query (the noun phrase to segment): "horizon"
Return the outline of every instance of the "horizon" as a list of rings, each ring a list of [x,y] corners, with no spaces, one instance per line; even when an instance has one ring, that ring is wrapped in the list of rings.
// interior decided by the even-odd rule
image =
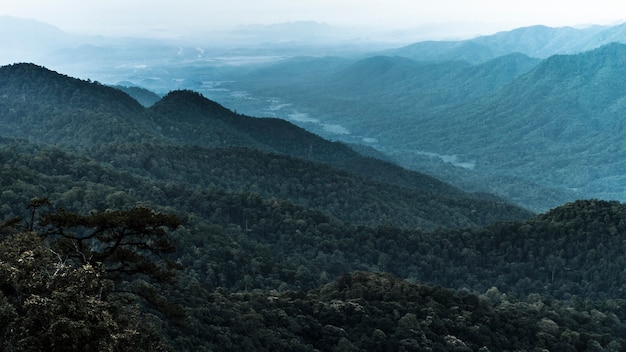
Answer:
[[[249,45],[254,44],[254,38],[269,38],[274,34],[278,34],[278,42],[287,38],[305,37],[317,33],[292,31],[288,32],[280,32],[279,28],[290,30],[289,26],[304,25],[316,26],[320,29],[325,29],[320,37],[322,42],[329,44],[336,42],[353,41],[363,43],[378,43],[384,47],[392,48],[423,41],[456,41],[467,40],[523,28],[542,26],[553,28],[573,28],[582,29],[595,26],[606,27],[626,24],[626,20],[603,24],[593,23],[574,25],[552,26],[540,23],[508,28],[502,28],[496,25],[482,24],[464,22],[446,23],[426,23],[412,27],[391,29],[385,29],[369,27],[360,27],[334,26],[328,23],[311,20],[299,20],[264,24],[254,23],[226,28],[213,29],[206,32],[199,31],[178,35],[152,35],[148,33],[122,34],[81,33],[68,31],[54,24],[36,19],[0,14],[0,18],[7,18],[26,22],[30,21],[44,25],[50,26],[66,34],[79,36],[113,40],[120,39],[172,40],[190,44],[197,41],[207,44],[217,44],[232,43],[233,38],[241,40],[238,44]]]
[[[574,5],[561,0],[549,2],[534,0],[512,6],[493,0],[485,0],[469,3],[459,0],[442,0],[434,4],[424,1],[389,0],[383,4],[375,0],[355,1],[305,0],[295,3],[284,0],[275,0],[262,2],[235,0],[225,3],[214,1],[203,2],[201,6],[191,0],[180,0],[175,3],[161,0],[153,1],[147,5],[142,1],[111,0],[104,3],[75,0],[62,0],[51,3],[45,0],[1,0],[0,5],[0,14],[23,19],[30,19],[52,25],[67,33],[74,34],[99,35],[108,37],[171,38],[191,37],[203,35],[215,36],[251,26],[268,26],[287,23],[310,22],[327,25],[337,30],[343,30],[346,36],[363,35],[365,39],[379,40],[383,38],[392,41],[396,35],[403,41],[465,39],[535,25],[544,25],[550,27],[583,27],[593,25],[612,25],[624,22],[626,18],[626,4],[615,4],[607,0],[599,0],[590,5]]]

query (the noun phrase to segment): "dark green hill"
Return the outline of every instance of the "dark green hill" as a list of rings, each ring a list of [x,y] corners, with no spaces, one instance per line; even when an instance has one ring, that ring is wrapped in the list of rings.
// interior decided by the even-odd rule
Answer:
[[[252,192],[268,198],[288,199],[295,203],[306,207],[313,208],[347,222],[372,225],[384,223],[409,228],[463,227],[487,224],[500,220],[521,219],[530,216],[527,212],[493,198],[466,195],[429,184],[426,177],[423,183],[411,173],[389,165],[390,173],[385,175],[379,160],[364,158],[354,161],[355,165],[346,165],[345,169],[359,170],[363,176],[329,166],[284,155],[243,148],[203,148],[195,146],[136,145],[118,144],[101,148],[94,155],[97,159],[110,162],[118,168],[165,182],[181,182],[199,187],[206,187],[234,192]],[[391,175],[399,177],[395,182],[382,182]]]
[[[343,223],[321,213],[277,199],[265,199],[249,192],[230,193],[181,181],[156,182],[52,147],[4,139],[0,149],[2,197],[1,219],[26,213],[24,205],[34,196],[48,196],[66,210],[83,212],[145,205],[184,217],[184,226],[171,235],[179,249],[174,256],[186,269],[176,285],[167,289],[166,296],[187,308],[189,327],[180,331],[162,324],[170,340],[179,350],[251,348],[265,344],[306,346],[355,345],[370,349],[379,344],[394,346],[458,346],[460,340],[468,346],[490,346],[496,349],[537,346],[603,346],[619,350],[623,339],[624,303],[623,287],[625,206],[619,203],[590,200],[567,204],[528,221],[506,223],[473,230],[441,230],[434,233],[385,227],[366,227]],[[358,273],[340,276],[355,271],[384,271],[425,284],[410,284],[385,274]],[[251,156],[264,163],[258,151]],[[292,166],[279,161],[278,168]],[[433,284],[462,290],[452,291]],[[419,338],[409,338],[419,330]],[[602,299],[594,304],[588,298]]]
[[[93,82],[76,79],[55,72],[34,64],[21,63],[0,67],[0,91],[4,99],[27,102],[33,104],[56,106],[74,109],[95,109],[108,112],[125,113],[135,113],[142,110],[141,105],[129,96],[118,90]]]
[[[527,218],[530,213],[496,199],[468,194],[428,176],[405,170],[387,162],[362,156],[344,144],[330,142],[282,120],[250,117],[235,113],[195,92],[189,91],[173,91],[147,110],[127,95],[113,88],[64,76],[31,64],[20,64],[3,68],[0,72],[0,103],[8,113],[0,116],[4,136],[67,147],[82,155],[93,156],[118,168],[158,180],[182,182],[199,186],[224,187],[229,190],[253,190],[267,197],[286,198],[303,205],[313,207],[343,219],[365,224],[398,222],[397,226],[433,228],[439,226],[471,226],[482,225],[498,220]],[[211,150],[217,148],[240,147],[236,149]],[[20,84],[21,79],[29,79],[29,84]],[[265,151],[255,155],[252,149]],[[211,156],[211,162],[206,162],[207,156]]]
[[[144,109],[138,102],[119,90],[93,82],[84,81],[68,77],[33,64],[15,64],[13,65],[0,67],[0,107],[2,111],[1,118],[0,134],[6,137],[20,138],[73,148],[82,148],[104,143],[127,141],[148,141],[155,139],[154,128],[147,120],[128,118],[132,116],[140,116]]]

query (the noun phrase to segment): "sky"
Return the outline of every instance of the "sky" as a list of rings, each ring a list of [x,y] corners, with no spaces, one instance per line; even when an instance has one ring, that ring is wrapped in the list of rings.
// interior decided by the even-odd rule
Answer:
[[[403,0],[80,0],[0,0],[0,14],[39,20],[56,26],[67,32],[106,35],[174,36],[192,32],[250,24],[267,24],[300,21],[315,21],[336,26],[369,26],[385,29],[394,29],[424,26],[429,27],[462,25],[465,31],[476,31],[467,35],[486,34],[530,25],[541,24],[552,26],[575,26],[591,24],[614,24],[623,22],[626,18],[626,2],[611,0],[579,1],[573,0]]]

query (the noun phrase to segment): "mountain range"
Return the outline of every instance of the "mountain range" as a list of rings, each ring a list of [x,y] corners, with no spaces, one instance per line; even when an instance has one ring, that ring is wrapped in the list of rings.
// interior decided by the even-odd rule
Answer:
[[[162,42],[142,42],[129,58],[121,45],[106,58],[111,42],[68,50],[86,68],[100,62],[98,81],[79,79],[33,63],[17,63],[0,67],[0,298],[0,350],[44,350],[61,344],[65,350],[82,350],[98,341],[124,343],[127,334],[107,335],[112,328],[130,326],[135,334],[181,351],[280,350],[415,350],[597,350],[618,351],[626,349],[626,303],[624,295],[625,205],[617,201],[581,198],[619,198],[623,191],[623,72],[626,44],[585,47],[572,33],[617,39],[621,26],[555,30],[536,27],[463,42],[469,46],[485,45],[474,57],[428,61],[379,51],[347,57],[290,57],[235,66],[207,65],[201,51],[170,46],[163,56],[156,55]],[[56,246],[46,221],[54,213],[66,222],[149,208],[148,219],[166,214],[181,220],[175,229],[156,228],[174,245],[168,255],[176,281],[159,286],[146,276],[137,281],[156,288],[145,295],[146,303],[132,303],[128,295],[114,305],[95,266],[77,265],[69,238],[88,234],[81,226],[68,232],[57,223],[62,238]],[[486,43],[499,38],[512,49],[544,54],[497,52]],[[155,95],[137,86],[139,82],[162,88]],[[66,342],[78,336],[86,345],[76,346]],[[134,243],[143,249],[154,245],[151,241]],[[131,288],[131,278],[124,277],[121,287]],[[131,231],[147,219],[135,218]]]
[[[466,189],[486,191],[481,185],[489,185],[490,191],[537,211],[543,211],[561,203],[583,197],[624,200],[619,152],[620,154],[624,86],[621,81],[625,44],[613,43],[589,51],[568,55],[555,55],[542,60],[519,54],[511,54],[477,64],[460,61],[422,62],[399,56],[373,56],[337,67],[338,60],[316,59],[328,67],[313,78],[307,77],[305,59],[296,59],[247,73],[234,82],[222,85],[232,91],[248,92],[246,99],[231,99],[227,102],[249,113],[295,116],[292,121],[317,133],[355,143],[364,143],[385,152],[405,167],[430,173]],[[272,97],[281,97],[279,110],[268,110]],[[324,128],[329,124],[342,127],[340,135]],[[301,62],[301,74],[296,70],[297,62]]]
[[[528,214],[504,202],[468,194],[428,176],[402,169],[390,163],[362,156],[343,144],[328,142],[285,121],[277,119],[261,119],[238,115],[197,93],[189,91],[172,92],[151,107],[146,109],[123,92],[100,84],[74,79],[32,64],[19,64],[0,68],[0,88],[3,126],[0,132],[3,136],[56,145],[98,156],[99,160],[133,167],[141,173],[165,180],[198,180],[187,172],[217,173],[228,181],[230,190],[245,190],[247,186],[271,196],[287,197],[327,210],[334,208],[321,199],[328,191],[345,193],[342,213],[349,214],[359,207],[376,209],[372,220],[400,216],[408,226],[436,226],[445,224],[432,222],[433,215],[448,213],[443,208],[438,211],[424,204],[426,200],[459,209],[465,215],[450,213],[449,225],[459,221],[477,225],[485,224],[484,220],[499,213],[507,220]],[[307,174],[318,181],[311,184],[291,185],[293,174]],[[236,183],[229,175],[239,169],[249,171]],[[393,204],[400,198],[412,205],[399,212]],[[231,161],[222,165],[216,160],[229,154]],[[255,154],[243,148],[257,149],[272,154]],[[218,152],[201,148],[226,148],[241,147]],[[119,154],[121,150],[133,151],[132,158]],[[256,162],[268,159],[275,160],[268,165]],[[277,188],[279,177],[288,183]],[[310,162],[323,163],[337,170],[321,166]],[[299,188],[308,188],[307,192],[299,192]],[[424,214],[415,216],[416,209]],[[298,159],[285,159],[287,155]],[[273,165],[282,167],[267,169]],[[353,217],[351,221],[362,222]]]
[[[461,60],[473,63],[479,63],[512,53],[521,53],[531,57],[544,59],[557,54],[574,54],[594,49],[604,45],[616,42],[626,43],[626,23],[613,26],[591,26],[583,28],[565,27],[554,28],[540,25],[521,28],[466,40],[456,41],[426,41],[415,43],[404,47],[388,50],[386,54],[406,57],[421,61],[440,61]]]
[[[553,143],[531,112],[543,110],[559,112],[560,116],[550,115],[557,125],[570,112],[575,116],[581,112],[605,123],[616,119],[616,114],[609,116],[596,105],[576,107],[588,97],[604,94],[602,89],[609,89],[599,76],[584,82],[591,90],[590,94],[572,95],[554,91],[540,92],[516,107],[510,97],[534,90],[544,84],[559,86],[560,75],[569,74],[555,65],[546,65],[551,54],[570,55],[599,47],[605,43],[624,41],[623,25],[580,28],[554,28],[534,26],[467,40],[443,42],[422,42],[389,51],[366,52],[360,49],[351,55],[319,57],[303,56],[293,57],[297,53],[245,48],[227,51],[213,47],[192,47],[169,41],[77,37],[37,24],[4,17],[2,28],[24,28],[25,41],[11,40],[6,45],[38,48],[36,38],[47,38],[47,54],[26,56],[35,61],[41,59],[70,74],[93,77],[106,82],[147,87],[164,96],[171,89],[193,89],[230,108],[250,115],[286,118],[302,127],[328,138],[368,145],[386,154],[405,167],[433,175],[468,191],[493,193],[535,211],[544,211],[565,202],[586,196],[623,200],[619,166],[608,160],[613,147],[607,145],[614,136],[589,137],[594,128],[583,131],[576,145],[558,140]],[[507,105],[516,112],[502,112],[508,117],[491,126],[476,123]],[[585,141],[599,139],[598,143],[587,143],[594,150],[590,155],[568,161],[567,150],[586,150]],[[523,126],[528,133],[522,136],[501,132],[505,128]],[[595,53],[576,57],[601,62],[604,51],[591,51]],[[550,155],[528,157],[534,148],[552,151]],[[598,67],[581,63],[591,76]],[[14,30],[5,40],[19,37]],[[154,104],[158,98],[153,96],[145,105]],[[290,26],[272,26],[277,31]],[[576,66],[575,59],[563,64]],[[298,25],[318,28],[312,23]],[[498,165],[500,158],[506,158],[506,163]],[[477,131],[474,137],[466,131]],[[486,159],[494,151],[493,160]],[[618,104],[611,108],[619,112]],[[617,71],[606,76],[621,74]]]
[[[228,350],[242,346],[254,350],[276,345],[305,349],[393,346],[419,350],[428,346],[502,349],[538,346],[550,348],[594,345],[616,350],[624,346],[623,259],[624,206],[617,202],[583,200],[567,204],[537,216],[486,194],[468,194],[435,179],[380,160],[362,156],[343,143],[330,142],[282,120],[251,117],[235,113],[193,91],[174,91],[147,109],[121,91],[95,82],[78,80],[32,64],[17,64],[0,68],[0,104],[3,127],[0,145],[3,233],[15,225],[10,217],[24,213],[24,204],[45,195],[64,213],[123,209],[140,204],[184,218],[184,226],[170,234],[177,247],[174,259],[185,268],[173,286],[161,288],[163,296],[183,306],[187,327],[176,327],[167,317],[140,306],[160,326],[154,331],[177,350]],[[0,256],[15,245],[9,231],[0,241]],[[12,297],[3,285],[0,293]],[[6,298],[0,304],[8,309]]]

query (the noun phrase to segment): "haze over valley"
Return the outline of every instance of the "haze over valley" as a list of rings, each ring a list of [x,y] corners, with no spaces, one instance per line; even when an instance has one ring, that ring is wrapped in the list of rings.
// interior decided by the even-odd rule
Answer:
[[[535,26],[457,41],[426,41],[403,45],[387,42],[372,43],[327,25],[313,22],[299,22],[242,28],[221,34],[230,41],[211,42],[210,36],[192,46],[185,40],[82,37],[65,33],[46,24],[4,17],[2,27],[5,33],[22,28],[4,40],[14,60],[38,62],[59,72],[112,85],[143,87],[161,96],[174,89],[192,89],[232,110],[250,115],[283,118],[324,137],[374,148],[404,167],[430,174],[466,190],[493,193],[534,211],[544,211],[565,202],[581,198],[625,199],[619,154],[619,124],[622,48],[618,43],[625,41],[625,25],[555,28]],[[564,120],[578,121],[562,131]],[[527,101],[511,100],[512,97],[527,97]],[[43,37],[47,46],[38,45]]]

